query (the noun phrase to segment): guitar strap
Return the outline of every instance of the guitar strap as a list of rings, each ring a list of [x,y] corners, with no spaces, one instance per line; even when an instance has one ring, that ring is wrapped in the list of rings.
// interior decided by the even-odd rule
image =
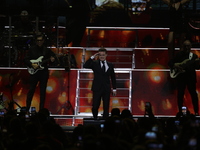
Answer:
[[[191,60],[193,56],[193,53],[191,51],[189,54],[189,60]]]

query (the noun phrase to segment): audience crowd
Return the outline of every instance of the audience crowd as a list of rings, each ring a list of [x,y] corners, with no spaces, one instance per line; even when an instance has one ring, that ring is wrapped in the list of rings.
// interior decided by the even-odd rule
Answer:
[[[200,121],[198,117],[188,112],[185,116],[178,112],[175,117],[157,118],[151,114],[152,115],[145,114],[145,116],[140,118],[133,118],[130,110],[126,109],[121,111],[117,108],[113,108],[109,117],[99,125],[95,124],[81,124],[75,127],[72,132],[66,132],[55,120],[49,113],[48,109],[43,109],[36,113],[26,117],[26,113],[22,111],[18,114],[14,111],[8,111],[1,117],[0,150],[196,150],[200,149]]]

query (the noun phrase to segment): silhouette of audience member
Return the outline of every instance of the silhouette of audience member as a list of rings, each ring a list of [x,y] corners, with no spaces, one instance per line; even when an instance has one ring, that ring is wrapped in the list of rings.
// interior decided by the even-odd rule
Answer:
[[[29,148],[29,150],[33,150],[37,148],[41,143],[38,141],[37,137],[41,136],[40,135],[40,129],[38,125],[39,124],[34,123],[36,122],[31,121],[27,123],[24,128],[25,136],[26,136],[22,143],[23,147],[22,145],[22,150],[26,150],[25,149]]]
[[[105,122],[104,123],[104,127],[102,131],[102,133],[107,134],[113,137],[118,137],[119,133],[120,133],[121,123],[121,118],[117,116],[113,116],[115,117],[110,117],[106,118]]]
[[[146,147],[143,145],[137,145],[133,146],[132,150],[146,150]]]
[[[177,138],[177,136],[179,132],[179,128],[178,128],[180,124],[180,120],[175,118],[167,118],[165,124],[166,122],[166,125],[164,129],[164,133],[166,137],[166,141],[169,143],[173,144],[174,145]]]
[[[121,129],[119,137],[120,139],[124,140],[129,143],[134,143],[135,138],[137,137],[138,131],[138,127],[137,123],[134,119],[130,118],[123,118],[122,121],[121,125]]]
[[[38,139],[41,143],[45,143],[49,145],[52,148],[50,149],[63,150],[64,147],[62,142],[57,139],[54,135],[54,132],[56,132],[58,128],[57,129],[55,128],[56,124],[51,121],[48,120],[44,122],[41,128],[42,130],[41,134],[38,138]]]
[[[111,111],[111,117],[114,116],[118,116],[119,118],[120,114],[120,109],[118,108],[113,108]]]
[[[62,150],[71,146],[71,140],[61,127],[60,125],[56,124],[54,120],[48,120],[49,112],[46,108],[45,110],[41,110],[40,114],[38,112],[34,116],[30,116],[30,120],[26,120],[25,117],[20,116],[16,115],[16,112],[12,111],[8,111],[2,119],[1,117],[1,134],[2,140],[1,138],[1,143],[4,149],[13,150],[24,150],[28,149],[31,150],[42,149],[41,146],[44,149],[51,149],[49,150],[55,149]],[[45,116],[42,121],[39,117],[42,113],[44,117]]]
[[[151,103],[150,102],[146,102],[145,105],[145,116],[144,114],[145,118],[147,116],[151,118],[154,118],[154,116]]]
[[[52,150],[52,149],[49,145],[44,143],[45,144],[41,144],[37,146],[34,150]]]
[[[108,150],[112,149],[119,150],[167,150],[169,149],[174,150],[178,149],[183,150],[192,150],[200,148],[199,140],[200,132],[200,121],[195,115],[189,114],[166,119],[151,117],[146,117],[140,118],[136,121],[131,118],[125,118],[121,119],[121,117],[115,115],[107,118],[104,123],[104,130],[102,131],[98,130],[94,124],[78,125],[73,131],[69,138],[69,132],[64,132],[60,125],[56,124],[54,121],[48,120],[41,122],[38,115],[31,116],[30,120],[25,121],[21,116],[16,115],[16,113],[8,111],[3,118],[1,118],[2,123],[1,125],[2,129],[0,133],[1,139],[0,148],[10,150],[47,150],[59,149],[62,150],[66,149],[87,150],[101,150],[103,149]],[[42,113],[48,118],[49,114],[47,110],[42,110]]]
[[[130,110],[128,109],[123,109],[121,113],[121,117],[122,119],[127,118],[132,118],[132,114]]]
[[[9,122],[8,131],[8,135],[6,139],[5,138],[5,142],[4,144],[6,145],[7,149],[13,149],[18,148],[19,150],[22,146],[22,141],[24,138],[23,129],[23,125],[21,119],[16,116],[17,117],[12,117]]]
[[[72,137],[72,143],[75,148],[82,148],[83,144],[82,146],[82,142],[85,130],[84,132],[85,128],[85,126],[81,125],[83,124],[80,124],[73,130]]]

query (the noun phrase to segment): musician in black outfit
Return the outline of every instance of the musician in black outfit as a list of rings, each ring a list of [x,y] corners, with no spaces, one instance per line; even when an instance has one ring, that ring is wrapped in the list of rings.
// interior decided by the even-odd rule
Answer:
[[[48,66],[48,62],[51,61],[52,63],[55,59],[55,54],[48,48],[44,45],[45,40],[45,36],[43,34],[39,34],[37,35],[36,36],[36,45],[31,46],[30,50],[28,52],[26,57],[25,58],[25,63],[29,69],[31,68],[34,70],[32,74],[31,72],[30,79],[30,86],[29,91],[27,95],[26,104],[27,112],[29,111],[34,93],[38,82],[40,82],[40,100],[39,109],[45,108],[44,107],[46,95],[46,89],[49,76]],[[39,60],[37,59],[41,56],[43,56],[42,63],[41,65],[37,63],[32,63],[31,60]]]
[[[20,15],[19,21],[18,19],[16,22],[14,22],[13,26],[14,24],[14,33],[18,34],[25,35],[33,34],[35,30],[35,28],[30,19],[29,20],[29,15],[28,11],[24,10],[23,10]]]
[[[83,67],[92,69],[94,74],[93,84],[92,85],[93,97],[92,112],[94,119],[97,119],[98,115],[98,111],[102,98],[103,104],[103,117],[104,119],[108,117],[109,117],[109,109],[110,101],[111,85],[110,80],[111,78],[112,86],[113,90],[112,91],[113,96],[117,95],[116,94],[116,78],[113,64],[107,61],[106,60],[107,54],[107,50],[104,48],[100,48],[98,53],[97,53],[89,58],[85,63]],[[99,59],[97,60],[93,60],[97,55]]]
[[[186,86],[191,96],[193,106],[195,115],[198,115],[199,111],[198,96],[196,90],[196,81],[197,83],[196,76],[196,69],[199,69],[199,60],[197,55],[191,52],[190,53],[191,48],[191,44],[189,40],[186,40],[183,44],[183,50],[177,52],[177,53],[174,58],[170,61],[169,62],[169,67],[175,69],[179,72],[181,73],[176,76],[177,88],[177,93],[178,91],[177,97],[178,107],[180,114],[182,109],[183,104],[183,100]],[[184,60],[185,64],[181,64]]]
[[[172,59],[174,56],[174,51],[175,45],[174,47],[175,41],[175,39],[178,35],[179,39],[179,43],[180,51],[183,47],[183,42],[187,39],[185,38],[187,35],[187,18],[185,14],[185,4],[191,1],[192,0],[161,0],[164,2],[169,6],[169,23],[170,29],[168,37],[168,51],[169,59]]]

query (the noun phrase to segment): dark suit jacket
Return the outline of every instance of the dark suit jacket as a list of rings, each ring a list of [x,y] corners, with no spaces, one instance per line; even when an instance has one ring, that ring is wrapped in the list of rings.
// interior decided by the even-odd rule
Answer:
[[[111,85],[110,80],[111,78],[112,84],[112,88],[115,89],[116,89],[116,78],[114,70],[114,68],[113,64],[107,61],[107,63],[109,67],[107,71],[105,72],[102,71],[100,63],[100,60],[92,60],[91,58],[89,59],[85,62],[85,63],[83,67],[86,68],[92,69],[94,74],[94,77],[92,87],[92,91],[97,91],[101,89],[101,88],[105,88],[106,90],[106,91],[110,92],[111,88]]]

